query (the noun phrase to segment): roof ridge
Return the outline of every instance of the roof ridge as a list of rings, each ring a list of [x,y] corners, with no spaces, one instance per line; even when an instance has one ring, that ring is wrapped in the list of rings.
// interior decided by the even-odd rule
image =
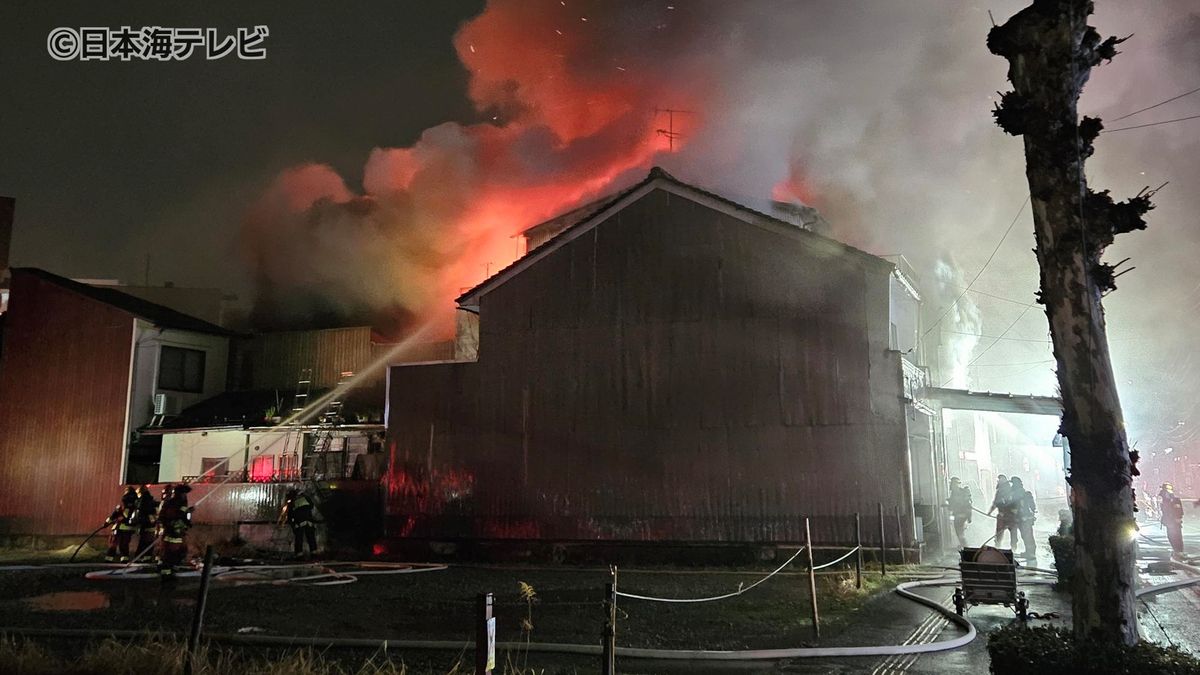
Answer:
[[[894,264],[878,256],[831,237],[826,236],[760,211],[698,186],[680,180],[656,164],[650,170],[645,178],[624,190],[614,193],[611,198],[579,221],[568,226],[533,250],[528,252],[483,281],[462,293],[455,300],[456,304],[460,304],[483,289],[511,272],[516,267],[524,263],[531,255],[539,255],[539,250],[547,252],[569,234],[590,223],[599,215],[634,192],[643,188],[657,180],[661,180],[697,194],[717,201],[737,210],[805,234],[824,244],[835,246],[862,259],[871,261],[894,268]],[[543,222],[549,222],[572,211],[567,211]]]
[[[166,306],[120,291],[115,288],[91,286],[40,268],[32,267],[14,267],[11,272],[30,274],[59,287],[157,324],[180,329],[224,335],[236,335],[236,332]]]

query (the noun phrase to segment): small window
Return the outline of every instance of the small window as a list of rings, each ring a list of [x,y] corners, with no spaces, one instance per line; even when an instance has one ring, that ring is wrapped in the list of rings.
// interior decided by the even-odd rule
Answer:
[[[203,391],[204,383],[205,359],[205,351],[166,346],[162,346],[160,357],[158,387],[162,389],[177,391],[198,393]]]
[[[201,475],[219,475],[223,476],[228,474],[228,465],[227,458],[223,457],[218,457],[214,458],[201,458]]]

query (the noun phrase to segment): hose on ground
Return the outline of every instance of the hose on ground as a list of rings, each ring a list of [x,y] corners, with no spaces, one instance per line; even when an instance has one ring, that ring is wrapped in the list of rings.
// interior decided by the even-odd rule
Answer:
[[[913,581],[899,584],[894,591],[902,597],[930,608],[965,630],[965,634],[955,638],[925,644],[885,645],[854,647],[811,647],[747,650],[681,650],[616,647],[617,657],[651,660],[716,661],[770,661],[782,659],[913,655],[956,649],[972,642],[978,633],[970,621],[937,602],[913,592],[915,588],[955,585],[960,581],[952,576],[938,579]],[[205,639],[224,644],[290,647],[399,649],[463,650],[464,643],[455,641],[421,640],[396,640],[372,638],[318,638],[312,637],[212,634]],[[100,637],[145,637],[145,632],[136,630],[70,629],[41,629],[0,627],[0,634],[32,636],[89,638]],[[601,646],[583,644],[506,642],[495,645],[499,649],[596,656],[601,654]],[[1141,598],[1200,584],[1200,576],[1147,587],[1135,592]],[[1055,582],[1051,579],[1028,579],[1025,584],[1049,585]],[[1179,563],[1181,568],[1200,573],[1200,568]],[[465,648],[472,648],[474,643],[466,643]]]
[[[73,563],[80,550],[97,534],[102,530],[109,526],[109,523],[105,522],[98,527],[81,542],[76,548],[68,560],[69,563]]]
[[[330,562],[322,564],[266,565],[232,565],[214,566],[210,577],[215,581],[236,581],[242,583],[268,583],[278,585],[296,583],[303,585],[321,586],[342,585],[356,582],[359,576],[401,574],[446,570],[447,565],[431,564]],[[160,578],[156,571],[131,571],[123,565],[115,569],[103,569],[85,573],[85,578],[93,580],[139,580]],[[319,573],[287,578],[271,578],[263,572],[310,569]],[[183,578],[200,576],[200,570],[188,570],[174,575]],[[362,567],[348,571],[338,571],[334,568],[351,566]],[[246,579],[247,574],[258,578]]]

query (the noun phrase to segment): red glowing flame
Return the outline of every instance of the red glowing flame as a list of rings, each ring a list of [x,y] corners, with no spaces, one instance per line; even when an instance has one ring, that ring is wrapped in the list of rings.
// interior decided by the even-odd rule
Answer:
[[[814,206],[814,191],[805,178],[795,166],[789,170],[789,175],[775,184],[772,189],[772,200],[791,203],[797,202],[809,206]]]
[[[513,237],[524,229],[611,189],[622,175],[649,168],[658,153],[683,147],[703,123],[701,104],[710,85],[702,67],[670,63],[674,48],[668,8],[619,7],[607,2],[531,2],[527,0],[491,0],[482,14],[463,25],[455,39],[456,52],[470,74],[469,95],[485,122],[465,126],[449,123],[426,130],[411,148],[376,148],[367,161],[363,176],[364,196],[355,195],[333,169],[319,164],[299,167],[283,172],[247,218],[247,239],[257,270],[261,297],[294,298],[313,291],[358,306],[401,310],[411,316],[448,316],[454,297],[514,260],[520,251]],[[656,106],[688,110],[668,119]]]

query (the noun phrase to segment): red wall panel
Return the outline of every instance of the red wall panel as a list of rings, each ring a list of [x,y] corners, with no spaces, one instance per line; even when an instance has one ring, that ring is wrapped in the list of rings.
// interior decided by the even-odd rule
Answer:
[[[86,533],[96,528],[119,499],[134,316],[59,286],[39,276],[19,269],[14,270],[0,369],[0,533],[60,535]]]

